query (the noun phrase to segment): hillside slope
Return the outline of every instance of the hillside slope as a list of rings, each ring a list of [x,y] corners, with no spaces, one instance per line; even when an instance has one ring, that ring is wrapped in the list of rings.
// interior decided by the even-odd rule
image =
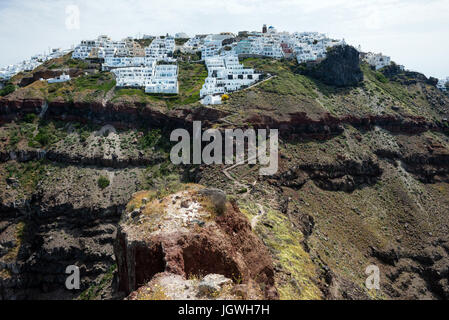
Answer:
[[[304,68],[294,62],[255,58],[244,59],[243,64],[275,76],[271,79],[251,88],[230,94],[230,99],[215,107],[200,106],[197,94],[204,77],[204,66],[200,64],[180,64],[180,95],[175,97],[149,96],[138,90],[117,89],[110,74],[97,71],[94,66],[76,65],[67,57],[43,67],[55,70],[70,66],[81,75],[67,83],[49,85],[45,82],[17,79],[17,90],[0,99],[0,295],[2,299],[58,298],[108,299],[124,297],[117,284],[118,275],[113,247],[121,215],[135,192],[142,190],[170,190],[186,181],[223,189],[251,222],[253,231],[262,240],[273,262],[274,282],[280,299],[449,299],[449,249],[449,97],[438,91],[422,74],[385,69],[377,72],[362,63],[363,81],[355,87],[338,87],[324,83],[304,72]],[[173,166],[169,160],[170,143],[168,139],[171,129],[182,127],[191,128],[192,120],[201,120],[204,128],[280,128],[279,172],[274,176],[258,176],[258,165],[240,165],[229,171],[231,178],[223,172],[224,166]],[[64,289],[65,267],[71,263],[80,266],[82,277],[81,290],[73,292]],[[378,265],[381,272],[381,290],[367,290],[365,268],[372,264]]]

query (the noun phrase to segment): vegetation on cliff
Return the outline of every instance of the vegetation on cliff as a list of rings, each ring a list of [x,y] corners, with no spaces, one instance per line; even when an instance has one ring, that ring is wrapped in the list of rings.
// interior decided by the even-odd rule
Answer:
[[[0,206],[5,215],[1,215],[0,244],[19,243],[18,256],[12,255],[17,264],[0,267],[0,275],[40,280],[35,287],[4,287],[6,297],[21,297],[33,294],[45,286],[51,293],[56,286],[52,274],[62,272],[61,263],[74,263],[71,249],[79,253],[78,261],[86,264],[87,275],[82,280],[83,298],[112,297],[114,269],[112,244],[121,213],[134,228],[130,215],[137,209],[154,218],[161,209],[159,201],[184,189],[182,182],[194,182],[224,190],[247,218],[245,236],[253,233],[261,239],[273,264],[273,280],[280,299],[363,298],[448,298],[449,288],[445,274],[449,259],[448,219],[449,145],[449,100],[424,75],[387,68],[375,72],[365,63],[359,64],[364,79],[354,87],[338,87],[306,74],[294,61],[251,58],[243,60],[244,65],[263,71],[270,79],[246,90],[229,94],[229,99],[212,108],[199,106],[199,90],[207,73],[203,64],[180,62],[180,94],[176,96],[158,96],[145,94],[141,89],[115,89],[113,75],[66,58],[44,65],[42,72],[55,72],[66,66],[83,72],[67,83],[50,85],[39,80],[26,85],[32,75],[19,75],[13,82],[17,89],[0,99],[2,122],[0,126]],[[231,179],[223,173],[224,166],[173,166],[169,160],[170,143],[168,138],[171,127],[190,127],[193,119],[203,121],[204,128],[264,127],[281,128],[279,170],[276,175],[264,178],[257,176],[258,165],[243,165],[232,168]],[[383,276],[380,291],[367,290],[365,268],[371,264],[379,265]],[[17,241],[15,226],[20,222],[18,216],[31,231]],[[212,215],[205,223],[219,219],[219,215]],[[26,270],[39,270],[39,277]],[[165,284],[163,275],[156,284]],[[106,178],[110,185],[98,182]],[[164,297],[159,290],[154,297]],[[30,250],[35,244],[40,251]],[[19,273],[11,272],[17,266]],[[197,222],[195,229],[202,230]]]

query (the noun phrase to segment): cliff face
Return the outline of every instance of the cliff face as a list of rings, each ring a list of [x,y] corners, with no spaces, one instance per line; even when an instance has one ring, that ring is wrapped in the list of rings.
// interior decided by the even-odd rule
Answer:
[[[119,289],[128,294],[149,282],[149,289],[153,291],[154,285],[150,281],[154,278],[171,276],[170,274],[180,276],[185,280],[194,278],[207,278],[214,274],[219,274],[230,280],[234,286],[239,285],[239,290],[243,291],[248,298],[277,298],[278,294],[274,286],[274,272],[270,254],[261,241],[252,231],[248,221],[239,210],[236,203],[222,203],[224,211],[219,213],[217,200],[210,194],[216,194],[225,197],[220,190],[200,189],[194,186],[161,199],[151,199],[151,194],[147,192],[139,192],[131,201],[130,212],[125,212],[120,224],[115,245],[115,252],[118,269]],[[199,294],[190,298],[201,298]],[[185,290],[181,286],[178,291]]]
[[[124,291],[130,299],[208,297],[203,290],[223,293],[222,299],[245,296],[288,299],[447,298],[449,183],[448,153],[449,99],[435,88],[423,75],[387,69],[376,72],[362,63],[363,81],[355,87],[338,87],[299,73],[295,62],[248,58],[244,64],[277,76],[249,90],[232,93],[229,100],[220,106],[204,107],[197,103],[171,103],[169,98],[144,96],[107,87],[108,75],[100,73],[82,77],[59,88],[34,82],[0,99],[0,297],[5,299],[56,298],[119,298]],[[202,120],[202,128],[280,128],[279,170],[275,176],[258,177],[258,165],[235,166],[225,175],[224,166],[172,166],[168,158],[171,144],[167,141],[172,128],[191,128],[192,120]],[[226,214],[207,220],[199,219],[189,226],[176,226],[177,234],[170,237],[170,230],[149,231],[144,227],[166,225],[145,219],[154,215],[138,213],[128,207],[123,222],[119,218],[137,190],[159,191],[158,199],[165,199],[182,180],[222,189],[236,201],[227,206]],[[81,268],[81,291],[65,290],[65,266],[76,264]],[[373,263],[381,270],[381,290],[373,292],[365,288],[365,269]],[[348,48],[339,53],[349,65],[356,60]],[[347,71],[337,64],[333,72],[345,72],[344,79],[334,78],[330,81],[352,81]],[[178,297],[171,284],[187,285],[191,288]],[[173,199],[181,212],[196,202],[189,196],[190,204]]]
[[[359,53],[353,46],[343,45],[345,46],[336,46],[328,50],[326,58],[318,64],[314,65],[308,70],[304,72],[314,77],[329,85],[340,87],[356,86],[362,82],[363,78],[363,74],[360,68]]]

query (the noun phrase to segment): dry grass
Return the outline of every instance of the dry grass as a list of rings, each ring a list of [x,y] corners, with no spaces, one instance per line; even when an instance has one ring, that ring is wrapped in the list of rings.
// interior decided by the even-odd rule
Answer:
[[[153,288],[149,288],[145,287],[139,290],[136,297],[136,300],[170,300],[170,298],[165,294],[164,289],[163,287],[158,284],[155,284]]]
[[[25,227],[25,223],[23,222],[19,222],[16,227],[15,235],[16,239],[16,245],[7,253],[1,258],[2,261],[7,262],[11,262],[16,260],[22,243],[24,229]]]

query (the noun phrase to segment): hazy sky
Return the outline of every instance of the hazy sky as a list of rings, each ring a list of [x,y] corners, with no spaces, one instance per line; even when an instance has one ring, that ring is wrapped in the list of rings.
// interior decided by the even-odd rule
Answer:
[[[15,63],[51,47],[60,47],[67,48],[83,39],[91,39],[100,34],[107,34],[117,40],[130,35],[147,34],[158,35],[168,33],[185,32],[189,35],[227,31],[236,32],[240,30],[261,30],[262,24],[273,25],[280,31],[319,31],[338,39],[344,38],[349,44],[361,45],[363,50],[381,52],[391,56],[393,60],[409,69],[422,72],[429,76],[444,77],[449,75],[449,0],[260,0],[135,0],[125,1],[103,0],[12,0],[0,0],[0,44],[0,65]],[[73,6],[79,9],[79,29],[73,22]]]

